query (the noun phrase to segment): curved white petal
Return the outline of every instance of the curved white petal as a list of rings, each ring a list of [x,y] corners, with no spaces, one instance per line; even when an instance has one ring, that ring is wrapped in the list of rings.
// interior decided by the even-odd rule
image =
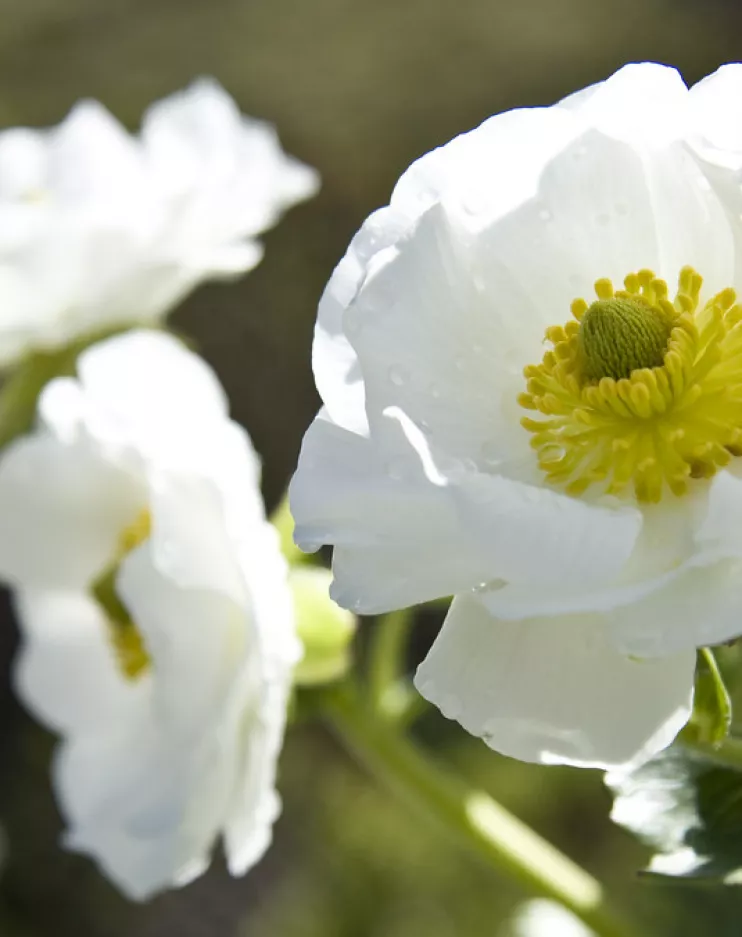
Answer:
[[[695,149],[706,159],[715,164],[734,170],[742,167],[742,64],[732,63],[723,66],[691,88],[689,97],[695,132],[699,135],[692,141]]]
[[[651,62],[628,64],[607,79],[562,100],[558,106],[572,111],[601,132],[634,145],[661,147],[682,138],[687,134],[689,117],[689,100],[687,88],[677,69]]]
[[[200,358],[185,348],[180,341],[164,333],[146,330],[137,330],[95,345],[80,356],[77,365],[79,379],[88,402],[90,418],[96,432],[113,440],[152,447],[157,446],[165,451],[179,439],[195,439],[199,428],[221,425],[228,413],[226,397],[212,369]]]
[[[205,732],[210,722],[218,718],[245,659],[252,653],[259,660],[248,608],[236,604],[227,593],[199,586],[183,587],[157,568],[153,541],[148,541],[127,556],[121,565],[117,581],[117,590],[141,633],[157,674],[155,688],[157,713],[163,731],[181,737],[191,733]]]
[[[446,714],[501,753],[527,761],[608,768],[626,766],[645,759],[668,745],[690,715],[696,651],[688,651],[661,660],[643,661],[630,659],[614,650],[600,615],[533,619],[516,623],[500,621],[490,616],[482,604],[471,598],[455,598],[439,638],[414,678],[418,690]]]
[[[650,657],[662,657],[682,650],[725,642],[737,638],[742,630],[740,615],[742,607],[742,559],[723,559],[711,565],[691,566],[680,575],[671,579],[663,588],[657,589],[634,603],[617,608],[608,615],[614,644],[625,653]]]
[[[49,727],[61,732],[115,734],[116,728],[141,715],[149,700],[151,681],[127,682],[122,679],[109,631],[109,626],[96,603],[83,593],[22,590],[14,595],[14,605],[21,629],[22,644],[14,675],[15,686],[26,706]]]
[[[371,441],[334,425],[321,414],[306,435],[298,469],[289,489],[297,543],[308,549],[327,542],[335,545],[333,598],[340,604],[368,614],[474,588],[499,578],[528,584],[609,580],[616,575],[630,555],[642,522],[638,511],[600,507],[506,478],[469,471],[447,476],[438,472],[419,432],[398,415],[388,414],[384,452]]]
[[[29,587],[55,589],[84,588],[115,552],[120,532],[135,517],[140,505],[140,490],[135,480],[115,465],[101,460],[95,450],[83,440],[67,447],[49,436],[29,436],[15,442],[0,455],[0,517],[2,524],[0,543],[0,574],[11,583]]]

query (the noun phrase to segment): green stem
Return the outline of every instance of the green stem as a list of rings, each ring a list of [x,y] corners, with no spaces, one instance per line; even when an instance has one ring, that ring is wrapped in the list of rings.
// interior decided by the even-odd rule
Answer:
[[[368,691],[371,705],[380,717],[393,719],[400,714],[399,699],[399,690],[405,670],[405,653],[413,616],[409,610],[402,610],[385,615],[375,626],[371,645],[368,672]]]
[[[723,767],[727,767],[736,771],[742,771],[742,739],[731,736],[718,743],[710,743],[702,742],[681,734],[680,741],[685,748]]]
[[[457,843],[477,855],[499,872],[514,878],[529,890],[558,902],[569,909],[600,937],[640,937],[640,931],[610,907],[598,882],[482,791],[473,789],[444,771],[391,726],[366,709],[356,691],[346,685],[325,694],[325,712],[338,735],[366,767],[411,807],[422,811]]]

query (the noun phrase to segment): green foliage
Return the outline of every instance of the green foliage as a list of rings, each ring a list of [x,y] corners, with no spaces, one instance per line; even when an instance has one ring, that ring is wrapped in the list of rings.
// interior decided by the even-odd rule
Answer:
[[[717,763],[706,754],[679,747],[672,747],[628,775],[608,777],[608,784],[615,794],[612,819],[635,834],[654,849],[655,853],[645,874],[707,883],[742,884],[742,770]]]
[[[699,649],[695,685],[694,707],[692,717],[683,734],[687,740],[715,745],[723,741],[729,733],[732,717],[732,703],[712,650],[708,648]]]

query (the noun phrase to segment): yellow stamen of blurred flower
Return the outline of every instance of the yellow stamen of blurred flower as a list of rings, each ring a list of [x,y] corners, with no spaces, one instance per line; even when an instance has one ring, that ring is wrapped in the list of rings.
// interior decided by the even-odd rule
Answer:
[[[141,635],[128,610],[117,593],[116,583],[121,563],[130,552],[149,538],[151,529],[151,520],[149,511],[143,510],[132,523],[124,529],[120,537],[117,551],[113,561],[92,584],[91,591],[106,614],[110,637],[119,667],[127,679],[134,681],[144,674],[150,668],[151,662]]]
[[[563,326],[552,326],[545,333],[551,346],[540,364],[526,366],[527,391],[517,398],[524,408],[538,412],[537,418],[523,417],[522,424],[532,435],[531,444],[548,481],[562,485],[570,495],[580,495],[592,485],[600,485],[604,492],[617,495],[632,491],[640,502],[658,502],[666,489],[678,496],[687,492],[689,479],[708,478],[742,452],[742,311],[730,287],[700,305],[701,276],[689,266],[681,269],[676,297],[670,302],[667,284],[647,269],[626,276],[624,290],[615,291],[609,279],[601,279],[594,284],[597,300],[590,305],[582,298],[572,302],[572,319]]]

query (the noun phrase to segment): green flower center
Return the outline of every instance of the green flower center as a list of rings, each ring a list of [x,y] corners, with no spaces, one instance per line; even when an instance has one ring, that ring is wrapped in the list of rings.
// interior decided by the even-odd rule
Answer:
[[[596,383],[606,376],[616,380],[629,377],[636,369],[661,367],[663,362],[674,323],[662,309],[651,305],[639,298],[600,299],[592,303],[582,317],[578,334],[578,344],[583,376],[586,381]]]

